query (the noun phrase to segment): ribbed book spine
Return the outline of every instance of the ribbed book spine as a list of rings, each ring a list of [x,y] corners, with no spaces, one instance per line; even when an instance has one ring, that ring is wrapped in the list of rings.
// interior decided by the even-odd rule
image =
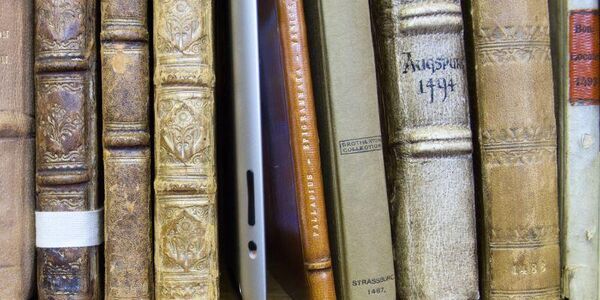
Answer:
[[[556,96],[559,111],[560,171],[560,193],[562,208],[562,287],[563,297],[570,299],[598,299],[599,262],[598,225],[600,194],[600,126],[600,113],[599,109],[600,99],[600,19],[597,0],[577,0],[563,1],[553,0],[552,5],[554,31],[552,43],[554,48],[555,78],[558,92]]]
[[[103,141],[105,201],[105,279],[105,299],[153,299],[152,228],[152,218],[150,213],[151,165],[149,123],[149,58],[147,20],[147,0],[101,0],[101,50]]]
[[[483,293],[484,299],[558,299],[560,295],[560,258],[558,214],[556,133],[549,29],[548,2],[543,0],[519,1],[478,0],[472,2],[475,74],[477,95],[476,104],[478,115],[478,139],[481,155],[481,174],[483,221],[482,235]]]
[[[37,211],[84,211],[97,209],[97,163],[95,73],[95,30],[96,0],[35,0],[35,91],[36,113],[36,167]],[[38,294],[40,299],[95,299],[99,297],[98,246],[73,248],[37,248],[37,270]]]
[[[154,0],[155,122],[155,155],[156,159],[155,200],[155,249],[156,299],[218,299],[218,282],[216,198],[214,87],[215,81],[213,59],[213,2],[209,0]]]
[[[33,214],[35,205],[34,196],[35,189],[34,176],[34,138],[33,71],[33,27],[31,21],[33,17],[33,0],[5,0],[0,2],[0,299],[28,299],[32,297],[35,280],[34,265],[35,255]]]
[[[378,76],[385,128],[386,167],[395,255],[396,283],[398,297],[404,299],[477,299],[479,295],[476,250],[474,197],[472,155],[472,137],[469,123],[468,100],[466,81],[462,13],[459,1],[407,1],[373,0],[372,4]]]

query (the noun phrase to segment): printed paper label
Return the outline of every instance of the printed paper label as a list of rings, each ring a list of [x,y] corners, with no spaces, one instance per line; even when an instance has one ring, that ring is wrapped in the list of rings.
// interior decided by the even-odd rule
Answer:
[[[588,10],[574,10],[570,12],[569,30],[569,100],[572,105],[600,105],[600,24],[599,11],[596,9]]]

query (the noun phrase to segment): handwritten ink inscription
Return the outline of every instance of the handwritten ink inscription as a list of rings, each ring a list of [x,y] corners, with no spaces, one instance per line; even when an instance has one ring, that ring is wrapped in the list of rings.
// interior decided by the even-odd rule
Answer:
[[[438,57],[414,58],[411,52],[403,52],[402,55],[403,60],[401,64],[401,74],[419,74],[419,79],[416,83],[416,90],[418,95],[423,95],[430,104],[439,101],[444,102],[450,98],[450,95],[460,90],[458,86],[459,81],[452,76],[448,71],[453,70],[464,70],[463,58],[458,58]],[[423,78],[423,74],[426,74]]]
[[[426,81],[422,79],[419,82],[419,94],[424,94],[428,95],[431,103],[433,103],[436,97],[436,95],[440,95],[441,101],[444,102],[447,100],[450,93],[455,92],[455,87],[456,85],[453,78],[448,79],[444,77],[439,78],[430,78]]]

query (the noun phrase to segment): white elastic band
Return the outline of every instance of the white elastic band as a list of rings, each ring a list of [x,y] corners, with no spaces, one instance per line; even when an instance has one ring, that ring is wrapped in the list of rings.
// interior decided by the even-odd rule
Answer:
[[[39,248],[56,248],[79,247],[84,247],[100,245],[103,240],[102,219],[103,208],[92,211],[79,211],[57,212],[35,211],[36,231],[36,246]]]

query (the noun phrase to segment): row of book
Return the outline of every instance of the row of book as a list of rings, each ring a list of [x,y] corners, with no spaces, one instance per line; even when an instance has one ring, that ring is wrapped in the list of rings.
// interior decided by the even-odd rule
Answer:
[[[270,273],[293,299],[599,299],[600,127],[600,17],[597,0],[348,1],[340,0],[262,0],[257,2],[262,140],[240,145],[233,141],[235,113],[230,109],[235,101],[231,54],[236,47],[230,12],[231,1],[185,0],[1,0],[0,11],[0,299],[184,299],[219,299],[219,271],[241,263],[234,257],[249,250],[234,245],[236,216],[235,155],[261,143],[264,183],[258,190],[264,205],[267,251],[249,243],[250,259],[266,256]],[[241,291],[244,299],[264,298],[265,294]],[[254,227],[255,213],[246,222]]]

